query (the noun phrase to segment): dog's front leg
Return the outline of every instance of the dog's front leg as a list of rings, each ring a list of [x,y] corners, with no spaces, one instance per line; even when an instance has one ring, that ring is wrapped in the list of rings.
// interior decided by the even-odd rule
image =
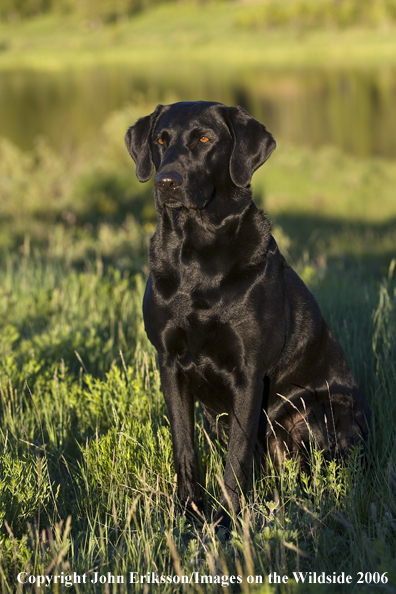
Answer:
[[[175,469],[177,475],[178,491],[179,497],[182,503],[193,516],[195,511],[195,505],[199,512],[203,510],[201,489],[199,485],[198,462],[194,447],[194,399],[190,392],[187,382],[181,371],[174,366],[170,367],[160,365],[161,382],[167,408],[171,428]]]
[[[222,526],[228,529],[230,522],[229,512],[240,513],[240,496],[246,493],[252,469],[253,459],[257,438],[263,395],[264,383],[263,378],[259,378],[250,386],[235,392],[229,415],[229,444],[224,476],[224,485],[227,492],[227,497],[223,494],[220,499],[220,503],[214,519]],[[232,510],[229,509],[231,502]]]

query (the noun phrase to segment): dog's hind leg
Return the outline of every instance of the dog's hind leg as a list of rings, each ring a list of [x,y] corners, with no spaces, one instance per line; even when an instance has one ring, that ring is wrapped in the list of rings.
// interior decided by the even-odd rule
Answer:
[[[266,449],[267,441],[266,437],[268,424],[268,419],[267,412],[269,396],[270,386],[270,379],[268,375],[264,376],[264,381],[262,401],[260,415],[258,431],[258,435],[255,447],[254,458],[256,464],[260,466],[263,462]]]

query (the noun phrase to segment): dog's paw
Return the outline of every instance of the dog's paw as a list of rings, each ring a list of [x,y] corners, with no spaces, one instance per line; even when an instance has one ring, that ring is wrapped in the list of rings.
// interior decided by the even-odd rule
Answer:
[[[231,537],[231,529],[230,531],[231,518],[227,512],[223,509],[219,509],[216,513],[214,518],[215,530],[216,535],[218,536],[220,540],[229,540]]]

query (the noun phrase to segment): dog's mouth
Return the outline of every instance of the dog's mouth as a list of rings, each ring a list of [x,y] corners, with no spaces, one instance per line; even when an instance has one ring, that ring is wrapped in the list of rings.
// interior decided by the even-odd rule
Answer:
[[[175,210],[180,209],[184,209],[198,211],[202,211],[213,201],[215,192],[213,194],[205,200],[204,200],[202,204],[185,203],[184,201],[179,200],[175,197],[169,197],[162,201],[162,208],[167,208]]]
[[[184,204],[183,204],[179,201],[175,199],[167,199],[167,200],[163,202],[163,206],[172,209],[179,209],[185,206]]]
[[[163,207],[166,207],[175,210],[184,208],[188,210],[192,210],[199,211],[204,210],[211,201],[212,200],[208,199],[203,204],[198,206],[196,205],[187,205],[175,200],[167,200],[167,201],[163,203]]]

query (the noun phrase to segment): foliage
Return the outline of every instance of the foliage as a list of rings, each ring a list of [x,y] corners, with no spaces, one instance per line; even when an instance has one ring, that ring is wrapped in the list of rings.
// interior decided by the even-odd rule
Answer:
[[[98,73],[102,67],[127,67],[134,73],[134,85],[131,91],[135,101],[140,94],[144,75],[166,87],[168,94],[174,95],[174,89],[185,88],[184,78],[193,83],[187,92],[188,96],[207,93],[207,77],[214,80],[211,97],[221,98],[226,92],[223,80],[231,81],[240,97],[246,73],[253,68],[254,81],[260,88],[264,65],[291,71],[295,67],[311,69],[315,66],[335,66],[341,70],[357,66],[363,74],[371,67],[380,67],[381,77],[391,78],[392,72],[385,67],[396,65],[396,46],[393,20],[389,19],[376,26],[359,21],[348,27],[341,28],[332,26],[299,29],[291,24],[280,27],[255,27],[254,22],[260,22],[261,2],[186,0],[179,2],[165,2],[126,18],[104,23],[94,14],[87,16],[61,13],[57,10],[31,19],[14,20],[0,17],[0,67],[3,77],[6,72],[12,76],[17,68],[20,72],[17,78],[28,76],[25,82],[35,96],[34,81],[29,82],[31,71],[45,71],[61,77],[68,93],[71,108],[77,102],[71,85],[76,84],[77,73],[82,74],[83,67],[89,66]],[[97,91],[92,87],[91,104],[100,110],[99,93],[110,94],[110,90],[101,88]],[[156,84],[149,87],[147,101],[154,101],[159,91]],[[5,84],[1,87],[0,100],[7,100],[9,90]],[[13,128],[13,121],[7,121],[3,126]],[[57,102],[56,96],[49,94],[48,100]],[[321,4],[326,0],[312,0],[313,4]],[[118,107],[113,103],[107,112]],[[86,5],[81,1],[79,11]],[[121,80],[116,81],[117,86],[123,84]]]
[[[256,4],[239,15],[236,19],[238,25],[249,28],[273,28],[292,27],[301,31],[309,29],[319,29],[328,27],[335,28],[344,28],[362,25],[371,27],[394,24],[396,20],[396,0],[270,0],[265,0]]]
[[[94,3],[93,0],[85,0],[82,3],[75,0],[3,0],[0,11],[0,17],[11,19],[26,18],[32,17],[54,11],[59,11],[62,13],[73,13],[79,16],[99,19],[108,22],[120,18],[124,18],[131,14],[156,2],[156,0],[117,0],[116,2],[109,0],[98,0]]]
[[[146,259],[148,233],[152,232],[153,207],[150,202],[145,206],[147,189],[141,187],[132,173],[131,160],[121,140],[128,126],[138,118],[130,109],[109,119],[92,145],[81,149],[81,153],[68,157],[57,154],[42,140],[38,140],[32,153],[25,153],[4,139],[0,140],[0,190],[2,197],[2,215],[0,225],[0,245],[4,248],[11,250],[18,246],[19,251],[27,255],[39,246],[45,246],[51,257],[81,264],[87,258],[100,257],[106,260],[110,258],[121,267],[126,265],[134,270],[140,270]],[[146,227],[142,228],[141,222],[146,223]]]
[[[238,12],[235,21],[239,26],[250,28],[274,28],[291,27],[301,30],[328,27],[342,28],[360,25],[375,27],[379,25],[396,23],[396,4],[395,0],[306,0],[262,0]],[[23,19],[49,13],[72,14],[80,18],[89,19],[91,26],[125,20],[136,13],[161,4],[170,0],[28,0],[3,0],[0,9],[0,18],[11,20]],[[203,0],[208,3],[213,0]]]
[[[53,7],[53,0],[3,0],[0,10],[0,16],[3,17],[15,18],[24,17],[30,17],[50,11]]]
[[[168,0],[85,0],[81,1],[77,0],[3,0],[0,10],[0,18],[7,18],[11,20],[22,18],[28,18],[52,12],[56,12],[66,14],[72,14],[78,17],[87,18],[92,21],[93,26],[98,23],[109,23],[127,18],[135,13],[167,1]]]
[[[394,442],[395,402],[386,396],[396,388],[395,368],[389,359],[374,357],[366,327],[370,325],[370,310],[377,296],[363,298],[360,311],[347,275],[339,288],[327,276],[327,281],[343,297],[339,304],[327,294],[328,302],[322,298],[325,315],[333,308],[334,329],[343,342],[351,362],[364,384],[375,413],[374,429],[368,447],[368,467],[362,466],[358,451],[346,467],[324,462],[319,451],[313,455],[313,477],[298,476],[295,462],[289,462],[279,476],[256,469],[251,491],[243,507],[240,524],[235,524],[231,542],[215,536],[211,523],[189,525],[176,497],[170,433],[154,354],[146,341],[140,313],[143,286],[139,276],[131,282],[111,271],[104,275],[92,270],[77,276],[71,266],[59,270],[56,264],[42,266],[36,258],[21,256],[19,276],[12,265],[2,271],[2,281],[15,298],[0,318],[9,344],[0,372],[1,382],[2,445],[0,453],[0,509],[7,522],[1,536],[1,574],[2,592],[22,591],[15,578],[19,571],[50,575],[95,573],[128,576],[129,572],[190,575],[194,571],[226,581],[230,575],[242,575],[244,591],[282,591],[265,585],[249,586],[246,575],[266,576],[273,571],[291,576],[293,571],[324,571],[330,574],[338,569],[354,574],[361,569],[391,573],[395,531],[394,489],[396,457]],[[219,442],[207,440],[197,408],[196,442],[206,494],[205,503],[209,517],[221,492],[214,476],[222,472],[225,452]],[[119,318],[125,339],[119,333],[109,344],[101,334],[100,320],[104,321],[111,336],[111,317],[103,314],[114,307],[115,295],[123,295]],[[394,330],[394,320],[382,311],[381,300],[374,317],[377,339],[376,352],[387,347],[388,331],[377,321],[386,317]],[[38,337],[27,324],[23,311],[34,314],[40,302],[42,331]],[[53,326],[67,328],[67,340],[53,348]],[[62,307],[38,298],[43,282]],[[83,319],[91,330],[89,340],[80,342],[79,334]],[[98,592],[93,583],[75,587],[77,592]],[[394,287],[388,284],[389,308],[395,307]],[[164,592],[174,592],[174,584],[164,584]],[[92,299],[80,298],[86,289],[92,292]],[[301,591],[292,582],[287,591]],[[194,584],[185,588],[185,592],[195,591]],[[135,590],[144,593],[143,583]],[[210,591],[222,591],[220,584]]]

